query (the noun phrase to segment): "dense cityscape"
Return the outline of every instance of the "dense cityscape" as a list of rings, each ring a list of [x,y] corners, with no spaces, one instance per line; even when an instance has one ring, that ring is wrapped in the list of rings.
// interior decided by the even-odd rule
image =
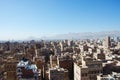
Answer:
[[[0,0],[0,80],[120,80],[120,0]]]
[[[0,80],[120,80],[120,38],[118,37],[110,37],[108,36],[103,39],[89,40],[91,39],[77,40],[64,40],[48,41],[42,40],[38,41],[30,40],[32,41],[20,42],[11,42],[9,41],[0,43]]]

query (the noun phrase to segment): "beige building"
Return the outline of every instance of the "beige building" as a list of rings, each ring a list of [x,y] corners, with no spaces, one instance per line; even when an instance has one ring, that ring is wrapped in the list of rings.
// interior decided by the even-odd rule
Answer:
[[[97,75],[101,73],[102,71],[102,62],[97,60],[93,60],[93,59],[87,56],[88,57],[81,57],[81,60],[74,63],[74,80],[96,80],[97,79]]]
[[[57,57],[58,56],[54,56],[50,55],[50,67],[52,68],[58,66]]]
[[[104,48],[108,49],[109,47],[110,49],[111,44],[110,37],[108,36],[104,39],[103,44]]]
[[[118,42],[117,47],[119,50],[120,48],[120,42]]]
[[[83,67],[78,64],[80,63],[76,64],[78,63],[74,63],[74,80],[90,80],[88,74],[88,67],[87,66],[83,66]]]

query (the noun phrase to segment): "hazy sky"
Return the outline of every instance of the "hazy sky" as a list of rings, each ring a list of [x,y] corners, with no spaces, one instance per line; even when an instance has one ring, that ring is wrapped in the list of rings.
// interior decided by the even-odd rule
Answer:
[[[107,31],[111,31],[120,30],[120,0],[0,0],[0,40],[19,39],[26,39],[29,37],[33,36],[39,38],[42,36],[50,36],[58,34],[63,34],[71,32],[77,32],[75,33],[82,32],[92,32]]]

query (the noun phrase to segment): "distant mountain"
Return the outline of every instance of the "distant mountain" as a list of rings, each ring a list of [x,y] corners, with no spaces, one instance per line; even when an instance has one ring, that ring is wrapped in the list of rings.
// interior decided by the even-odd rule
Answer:
[[[101,32],[90,32],[76,33],[60,34],[53,36],[50,37],[46,36],[38,37],[40,36],[37,37],[31,36],[26,39],[22,40],[0,40],[0,42],[10,41],[14,42],[12,41],[18,41],[19,42],[23,41],[36,40],[36,41],[43,40],[58,40],[71,39],[75,40],[80,39],[102,39],[106,37],[106,36],[115,37],[120,37],[120,31],[103,31]]]
[[[75,33],[61,34],[50,37],[46,37],[45,39],[50,39],[51,40],[58,39],[56,40],[61,39],[102,39],[107,36],[116,37],[120,37],[120,31],[104,31],[100,32],[89,32],[79,33]]]
[[[28,40],[57,40],[70,39],[75,39],[73,40],[82,39],[102,39],[107,36],[116,37],[120,37],[120,31],[104,31],[100,32],[90,32],[76,33],[72,33],[64,34],[60,34],[53,36],[50,37],[44,36],[40,38],[37,38],[32,36],[27,39]]]

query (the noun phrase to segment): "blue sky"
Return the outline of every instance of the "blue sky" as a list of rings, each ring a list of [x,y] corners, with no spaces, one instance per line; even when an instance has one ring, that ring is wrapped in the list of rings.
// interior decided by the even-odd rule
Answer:
[[[110,31],[116,31],[120,30],[120,0],[0,0],[0,40],[20,39],[26,39],[31,36],[39,38],[43,36],[52,36],[58,34],[74,33],[83,32],[91,32]]]

